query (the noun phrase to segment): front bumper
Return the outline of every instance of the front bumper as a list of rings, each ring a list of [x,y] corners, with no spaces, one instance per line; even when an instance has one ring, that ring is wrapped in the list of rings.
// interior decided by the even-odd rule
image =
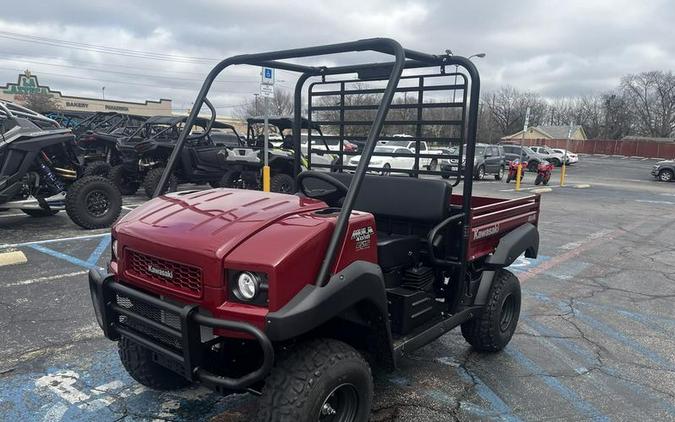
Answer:
[[[242,322],[218,319],[200,313],[196,305],[188,305],[180,306],[161,299],[115,281],[112,276],[93,269],[89,271],[89,286],[94,308],[98,322],[107,338],[114,341],[123,336],[156,353],[173,364],[167,367],[173,370],[180,367],[180,374],[190,381],[199,382],[215,390],[244,390],[267,376],[274,362],[274,349],[272,343],[265,333],[252,325]],[[257,341],[262,351],[262,364],[258,369],[237,378],[231,378],[215,374],[202,368],[202,351],[204,347],[201,338],[202,327],[230,330],[247,334]],[[139,310],[149,308],[156,310],[156,314],[161,316],[159,320],[151,318]],[[176,346],[171,346],[158,338],[168,339]],[[148,334],[148,328],[159,335],[153,336]],[[135,324],[123,324],[122,319]],[[122,304],[120,298],[124,299],[126,306]],[[133,326],[146,328],[137,329]]]
[[[657,177],[659,172],[659,168],[657,167],[653,167],[651,171],[651,175],[655,177]]]

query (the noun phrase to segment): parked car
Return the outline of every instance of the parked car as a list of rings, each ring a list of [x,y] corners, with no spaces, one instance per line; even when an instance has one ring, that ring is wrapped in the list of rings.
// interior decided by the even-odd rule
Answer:
[[[314,136],[312,140],[312,150],[333,151],[340,151],[340,140],[335,138],[325,138]],[[344,152],[357,152],[357,145],[347,140],[342,140]],[[308,141],[308,137],[306,133],[301,134],[301,147],[307,148]]]
[[[415,159],[414,152],[407,148],[387,145],[380,145],[375,147],[374,154],[380,153],[389,154],[401,154],[401,156],[381,156],[373,155],[368,166],[372,169],[367,170],[371,173],[378,173],[382,175],[387,176],[392,173],[392,169],[397,170],[395,169],[413,170]],[[357,166],[362,156],[358,155],[351,158],[349,164],[352,166]],[[380,171],[374,170],[372,168],[382,169]],[[404,172],[397,172],[400,174],[409,174]]]
[[[557,152],[553,149],[546,146],[532,146],[531,149],[542,156],[547,161],[554,166],[558,167],[562,165],[563,161],[565,161],[563,152]]]
[[[377,142],[381,145],[392,146],[407,148],[414,152],[416,148],[417,143],[412,136],[398,134],[400,135],[394,135],[395,138],[400,138],[402,139],[388,140],[381,140]],[[419,162],[421,168],[427,168],[430,170],[437,170],[440,164],[438,159],[427,157],[420,157]],[[443,153],[439,150],[434,150],[429,148],[426,141],[419,141],[420,149],[420,154],[429,154],[440,155]]]
[[[519,160],[522,159],[524,163],[526,163],[527,170],[531,172],[536,172],[539,164],[544,160],[541,155],[540,155],[527,146],[523,146],[521,151],[521,145],[504,144],[500,144],[503,148],[506,160],[507,161]]]
[[[570,151],[566,151],[565,149],[558,149],[554,148],[553,151],[563,154],[564,158],[566,153],[567,160],[566,164],[569,165],[577,163],[579,160],[578,155]]]
[[[655,164],[652,169],[651,174],[659,180],[661,181],[668,182],[675,180],[675,160],[667,160],[663,161],[660,161]]]
[[[506,158],[502,145],[476,144],[474,163],[474,179],[479,180],[483,179],[487,175],[493,174],[496,180],[502,180],[506,169]],[[450,178],[450,173],[458,171],[458,159],[450,159],[441,161],[442,177],[446,179]],[[457,146],[450,150],[450,154],[457,154]],[[462,172],[465,165],[465,151],[462,158]],[[463,150],[466,151],[466,145]]]

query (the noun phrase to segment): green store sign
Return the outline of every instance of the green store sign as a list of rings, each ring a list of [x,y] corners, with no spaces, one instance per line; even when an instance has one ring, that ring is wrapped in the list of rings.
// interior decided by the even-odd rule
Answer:
[[[26,75],[20,75],[19,79],[17,84],[7,84],[5,89],[3,93],[12,95],[33,94],[49,94],[49,87],[42,87],[38,85],[37,77],[33,75],[28,74]]]

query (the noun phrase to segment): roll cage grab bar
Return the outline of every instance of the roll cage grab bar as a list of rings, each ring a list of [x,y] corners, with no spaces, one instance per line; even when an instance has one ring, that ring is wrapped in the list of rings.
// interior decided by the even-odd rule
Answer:
[[[463,186],[462,219],[463,227],[468,227],[472,190],[473,158],[475,154],[475,148],[480,80],[477,69],[468,58],[452,55],[432,55],[403,48],[396,40],[385,38],[374,38],[350,42],[253,54],[247,54],[230,57],[217,64],[207,76],[200,90],[176,145],[171,154],[155,192],[154,197],[163,192],[188,135],[204,102],[211,108],[206,98],[212,84],[218,75],[227,67],[233,65],[249,65],[267,67],[301,74],[296,84],[294,98],[293,140],[295,157],[295,174],[300,174],[301,151],[300,146],[302,89],[308,78],[365,72],[389,71],[389,78],[366,139],[365,145],[331,237],[315,283],[320,288],[327,283],[352,210],[395,93],[404,69],[420,68],[434,66],[460,66],[467,72],[470,82],[468,117],[464,135],[467,144]],[[308,66],[280,61],[286,59],[293,59],[342,53],[368,51],[392,55],[394,62],[385,62],[329,67]],[[470,235],[464,229],[459,258],[460,268],[459,280],[463,280],[466,272],[466,252]]]

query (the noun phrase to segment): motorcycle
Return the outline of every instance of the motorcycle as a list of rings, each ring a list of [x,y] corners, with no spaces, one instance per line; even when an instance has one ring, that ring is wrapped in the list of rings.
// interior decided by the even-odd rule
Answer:
[[[511,180],[515,180],[517,176],[517,170],[519,165],[521,165],[519,158],[508,162],[508,167],[509,165],[506,181],[506,183],[510,183]],[[522,179],[523,181],[525,170],[526,172],[527,168],[528,167],[524,166],[521,168],[521,172],[520,179],[522,183]]]
[[[551,177],[551,174],[554,167],[550,162],[544,160],[538,164],[537,169],[537,175],[535,179],[535,185],[540,185],[538,184],[543,183],[543,185],[547,185]]]

